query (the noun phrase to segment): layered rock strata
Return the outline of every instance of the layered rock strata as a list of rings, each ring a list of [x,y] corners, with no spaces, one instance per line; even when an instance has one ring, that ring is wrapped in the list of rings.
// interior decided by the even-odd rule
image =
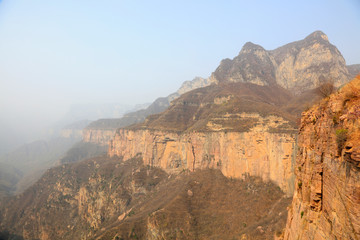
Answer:
[[[109,152],[110,156],[123,156],[125,160],[140,153],[145,164],[160,167],[165,170],[172,173],[181,171],[186,169],[190,170],[212,168],[220,169],[225,176],[229,177],[242,178],[248,175],[255,176],[259,176],[265,180],[273,180],[285,192],[290,196],[293,191],[293,167],[296,138],[295,134],[275,133],[257,131],[243,132],[189,132],[181,133],[168,131],[148,130],[138,130],[120,129],[116,134],[114,140],[110,142]]]
[[[344,87],[337,93],[325,99],[319,104],[303,114],[299,138],[299,150],[297,158],[295,171],[296,175],[295,191],[291,208],[289,214],[285,236],[285,240],[298,239],[316,239],[320,240],[345,239],[360,239],[360,78],[359,76]]]

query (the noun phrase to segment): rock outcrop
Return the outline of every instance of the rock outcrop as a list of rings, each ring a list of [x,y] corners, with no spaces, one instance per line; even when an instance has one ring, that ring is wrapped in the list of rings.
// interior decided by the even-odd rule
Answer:
[[[327,81],[333,82],[336,87],[340,86],[347,82],[352,78],[355,67],[351,67],[351,74],[343,57],[337,48],[328,41],[328,37],[320,31],[316,31],[302,40],[285,45],[274,50],[268,51],[258,45],[251,43],[246,43],[238,55],[233,60],[227,59],[223,60],[219,66],[210,78],[211,82],[216,83],[227,81],[234,82],[249,82],[261,85],[270,85],[277,84],[291,91],[296,94],[315,88]]]
[[[178,91],[165,98],[159,98],[151,105],[147,109],[127,114],[122,119],[101,119],[90,124],[83,132],[83,138],[85,142],[91,142],[106,146],[113,136],[116,129],[138,123],[143,122],[147,116],[160,113],[166,110],[170,105],[171,101],[175,100],[181,95],[194,89],[205,87],[211,84],[234,83],[252,83],[261,86],[279,86],[287,90],[293,94],[300,95],[307,91],[312,90],[327,82],[332,82],[337,87],[341,86],[353,78],[359,69],[358,65],[347,66],[343,57],[337,48],[328,41],[328,37],[320,31],[316,31],[302,40],[285,45],[274,50],[269,51],[258,45],[249,42],[244,45],[239,54],[233,59],[224,59],[210,77],[206,79],[198,77],[190,81],[185,81]]]
[[[290,97],[286,90],[277,87],[263,86],[247,83],[231,83],[226,85],[216,85],[192,91],[182,96],[173,102],[170,108],[161,114],[151,116],[143,123],[126,128],[118,130],[110,144],[109,151],[109,156],[121,156],[128,160],[140,153],[146,165],[159,167],[171,173],[187,170],[193,171],[197,169],[215,168],[221,170],[224,175],[228,177],[242,178],[248,175],[261,177],[265,180],[271,180],[277,183],[285,193],[291,196],[293,189],[293,167],[296,139],[296,129],[295,118],[280,109],[286,105]]]
[[[351,82],[345,86],[336,93],[325,99],[319,104],[304,113],[301,123],[298,143],[299,147],[295,170],[296,176],[295,189],[292,205],[289,211],[287,226],[284,239],[315,239],[319,240],[346,239],[360,239],[360,233],[360,75]]]
[[[180,133],[164,131],[139,130],[135,131],[126,129],[120,129],[110,145],[109,156],[122,156],[126,159],[133,157],[140,153],[146,165],[159,167],[171,173],[178,173],[184,170],[191,170],[212,168],[221,170],[225,177],[243,178],[248,175],[260,177],[266,181],[271,180],[277,184],[280,188],[290,196],[293,191],[293,178],[294,150],[296,143],[296,134],[271,133],[264,131],[234,132],[196,132]]]

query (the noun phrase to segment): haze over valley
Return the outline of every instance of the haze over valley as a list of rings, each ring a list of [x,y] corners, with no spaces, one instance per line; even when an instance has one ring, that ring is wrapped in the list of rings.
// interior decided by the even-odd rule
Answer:
[[[266,239],[284,240],[301,239],[358,239],[360,235],[360,173],[360,47],[360,34],[353,29],[360,29],[360,4],[356,1],[325,1],[294,3],[275,1],[271,3],[232,1],[226,3],[202,1],[198,2],[170,2],[92,1],[31,2],[16,0],[0,2],[0,82],[0,240],[42,239]]]

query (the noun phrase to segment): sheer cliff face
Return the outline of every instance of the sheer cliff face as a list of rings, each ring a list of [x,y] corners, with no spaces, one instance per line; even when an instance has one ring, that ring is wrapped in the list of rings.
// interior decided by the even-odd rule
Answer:
[[[273,87],[241,83],[232,83],[227,85],[213,86],[196,90],[182,96],[173,102],[172,106],[161,114],[149,117],[145,122],[125,129],[119,129],[110,145],[109,152],[110,156],[123,156],[125,160],[131,158],[140,153],[145,164],[160,167],[168,172],[179,172],[186,170],[213,168],[221,170],[224,175],[228,177],[242,178],[247,175],[259,176],[266,180],[271,180],[275,182],[288,194],[292,193],[293,180],[292,165],[296,139],[294,119],[285,112],[278,109],[286,103],[289,96],[286,91]]]
[[[138,130],[137,131],[122,129],[116,135],[110,146],[109,152],[110,156],[122,156],[126,159],[133,157],[140,153],[145,164],[147,165],[160,167],[170,173],[178,173],[184,170],[190,170],[212,168],[221,170],[224,175],[228,177],[243,178],[248,175],[260,177],[266,181],[271,180],[275,182],[285,192],[291,196],[293,189],[293,169],[295,141],[295,135],[291,134],[272,133],[259,131],[241,132],[201,132],[179,133],[164,131]]]
[[[307,90],[317,88],[323,81],[333,81],[336,87],[345,83],[352,77],[348,70],[343,57],[336,47],[329,42],[327,37],[324,33],[317,31],[308,36],[303,40],[291,43],[271,51],[267,51],[260,46],[250,43],[245,44],[239,55],[232,60],[228,59],[223,60],[220,65],[212,75],[210,80],[215,83],[227,81],[236,82],[249,82],[261,85],[268,85],[277,84],[297,94]]]
[[[289,214],[285,235],[285,239],[360,239],[360,233],[360,115],[360,78],[359,76],[344,87],[337,93],[325,99],[318,105],[303,114],[299,138],[299,152],[297,157],[295,170],[296,174],[295,191],[292,205]]]

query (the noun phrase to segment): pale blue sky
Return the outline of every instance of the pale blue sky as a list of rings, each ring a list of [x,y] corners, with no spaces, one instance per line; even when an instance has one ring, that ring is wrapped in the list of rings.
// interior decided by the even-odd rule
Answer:
[[[208,77],[223,58],[232,58],[236,56],[245,42],[250,41],[261,45],[266,49],[273,49],[289,42],[302,39],[315,30],[321,30],[328,35],[329,39],[343,54],[348,64],[360,63],[360,0],[276,1],[219,1],[210,0],[172,1],[130,1],[56,0],[0,0],[0,112],[3,119],[25,118],[31,122],[39,122],[38,115],[44,120],[53,121],[60,116],[71,103],[105,102],[134,103],[150,102],[160,96],[165,96],[177,89],[183,81],[192,79],[196,76]]]

